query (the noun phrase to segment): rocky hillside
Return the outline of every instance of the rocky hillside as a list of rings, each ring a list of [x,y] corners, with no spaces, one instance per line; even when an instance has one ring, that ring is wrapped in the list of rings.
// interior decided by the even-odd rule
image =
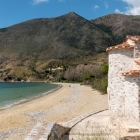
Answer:
[[[80,59],[84,60],[83,57],[93,56],[98,53],[104,52],[107,47],[120,43],[125,39],[126,35],[140,35],[140,29],[138,28],[140,24],[140,16],[131,16],[116,14],[108,15],[92,20],[87,20],[73,12],[54,18],[45,18],[35,19],[23,22],[19,24],[5,28],[0,28],[0,75],[2,80],[7,78],[11,79],[16,78],[23,79],[23,78],[27,79],[31,77],[40,77],[38,78],[45,77],[43,72],[49,69],[47,68],[53,68],[64,65],[70,65],[68,64],[72,59],[74,60],[79,59],[77,60],[81,63]]]
[[[60,59],[71,58],[83,55],[93,54],[96,52],[100,52],[104,51],[108,44],[106,40],[110,40],[110,36],[106,33],[96,26],[91,22],[83,18],[75,13],[70,13],[56,18],[44,19],[35,19],[18,24],[7,28],[1,29],[0,30],[0,53],[1,51],[0,56],[6,54],[5,57],[7,57],[7,53],[9,57],[13,57],[15,56],[19,58],[19,59],[32,57],[38,59],[47,59],[56,58]]]
[[[140,35],[140,27],[139,29],[140,23],[140,16],[125,15],[119,14],[112,14],[108,15],[98,18],[94,20],[91,20],[91,22],[103,31],[107,33],[107,34],[111,36],[112,40],[117,44],[118,43],[120,43],[125,40],[126,36],[129,35]]]

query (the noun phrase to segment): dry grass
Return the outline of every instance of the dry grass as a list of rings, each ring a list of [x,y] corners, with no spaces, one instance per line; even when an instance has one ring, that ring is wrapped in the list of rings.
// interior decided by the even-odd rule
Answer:
[[[124,137],[128,138],[129,136],[128,128],[126,128],[127,124],[126,126],[127,121],[126,123],[128,117],[132,117],[135,123],[135,121],[137,121],[135,117],[133,115],[127,116],[123,114],[124,115],[118,116],[117,124],[114,126],[113,122],[110,119],[106,127],[104,128],[102,128],[99,124],[95,122],[91,123],[92,122],[87,122],[87,123],[84,129],[80,129],[79,134],[78,133],[77,137],[75,137],[71,140],[119,140],[119,139]],[[135,131],[133,132],[129,132],[134,135],[131,136],[135,137],[136,140],[139,140],[138,131],[135,136]]]

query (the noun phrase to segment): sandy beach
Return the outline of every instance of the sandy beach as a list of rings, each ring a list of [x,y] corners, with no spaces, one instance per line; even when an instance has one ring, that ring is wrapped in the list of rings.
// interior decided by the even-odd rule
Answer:
[[[34,100],[21,104],[0,111],[0,140],[23,140],[30,131],[37,123],[38,122],[42,122],[46,124],[49,122],[64,122],[69,120],[82,114],[90,112],[95,110],[96,111],[106,109],[108,108],[107,95],[101,95],[101,93],[96,90],[92,89],[90,86],[86,86],[78,84],[64,83],[58,83],[62,85],[62,86],[59,90],[55,91],[54,92]]]

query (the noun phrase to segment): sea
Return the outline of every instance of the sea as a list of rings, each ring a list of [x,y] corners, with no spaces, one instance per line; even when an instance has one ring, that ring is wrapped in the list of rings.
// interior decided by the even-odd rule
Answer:
[[[38,98],[56,90],[60,88],[60,85],[42,82],[10,82],[4,82],[0,83],[0,109],[5,109],[14,105],[18,104],[32,100],[36,98]]]

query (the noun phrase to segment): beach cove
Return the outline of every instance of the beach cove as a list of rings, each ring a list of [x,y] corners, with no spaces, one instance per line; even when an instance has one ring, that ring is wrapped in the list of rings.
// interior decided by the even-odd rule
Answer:
[[[92,89],[90,86],[86,86],[78,84],[64,83],[58,83],[62,85],[62,87],[56,91],[42,97],[11,107],[0,111],[0,139],[5,140],[23,140],[26,136],[37,123],[38,122],[42,122],[47,124],[49,122],[64,122],[76,117],[82,114],[90,112],[95,110],[96,111],[106,109],[108,108],[107,97],[107,95],[101,95],[101,93],[96,90]]]

